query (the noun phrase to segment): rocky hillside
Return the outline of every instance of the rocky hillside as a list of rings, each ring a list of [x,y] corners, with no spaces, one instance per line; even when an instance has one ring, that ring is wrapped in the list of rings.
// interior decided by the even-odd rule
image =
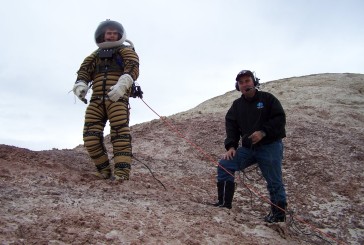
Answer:
[[[72,149],[44,151],[34,151],[0,144],[0,244],[338,244],[364,244],[364,195],[363,191],[364,129],[364,74],[320,74],[278,80],[263,84],[260,89],[273,93],[282,103],[287,115],[287,137],[285,141],[284,177],[289,201],[289,219],[286,223],[266,224],[262,220],[269,207],[262,198],[251,192],[247,187],[262,196],[267,196],[265,183],[255,166],[240,174],[237,180],[238,186],[234,199],[233,208],[229,210],[212,207],[207,204],[216,199],[216,162],[224,151],[223,142],[225,136],[224,117],[233,100],[240,96],[237,91],[232,91],[204,102],[193,109],[164,118],[132,126],[134,160],[131,180],[123,183],[97,179],[93,174],[94,168],[82,145]],[[108,135],[105,141],[112,157]],[[152,175],[145,164],[152,170]]]

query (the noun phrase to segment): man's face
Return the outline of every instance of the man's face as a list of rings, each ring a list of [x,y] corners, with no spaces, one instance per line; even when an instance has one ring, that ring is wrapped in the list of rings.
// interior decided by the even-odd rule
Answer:
[[[104,39],[106,41],[117,41],[118,39],[118,31],[116,29],[112,29],[108,28],[108,30],[107,28],[105,32]]]
[[[248,75],[244,75],[240,77],[238,81],[238,85],[241,92],[244,94],[247,89],[250,88],[254,88],[254,83],[252,77]]]

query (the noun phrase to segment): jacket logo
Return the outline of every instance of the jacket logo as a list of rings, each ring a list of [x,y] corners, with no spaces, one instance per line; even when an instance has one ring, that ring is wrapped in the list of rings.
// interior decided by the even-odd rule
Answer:
[[[257,105],[257,109],[261,109],[265,107],[264,106],[263,102],[258,102]]]

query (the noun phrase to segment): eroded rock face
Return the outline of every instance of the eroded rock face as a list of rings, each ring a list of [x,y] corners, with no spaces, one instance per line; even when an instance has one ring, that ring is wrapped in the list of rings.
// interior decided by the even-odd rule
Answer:
[[[224,151],[223,142],[225,137],[224,117],[233,100],[240,96],[238,92],[232,91],[204,102],[191,110],[173,115],[162,120],[156,120],[132,126],[133,151],[136,158],[149,166],[155,175],[166,187],[167,191],[156,181],[143,164],[133,160],[131,180],[121,183],[99,179],[92,174],[94,168],[87,154],[82,146],[67,150],[34,151],[0,144],[0,243],[29,244],[247,244],[310,244],[322,241],[315,236],[302,235],[291,223],[268,225],[261,220],[268,210],[268,205],[250,193],[243,184],[243,181],[263,195],[267,196],[265,184],[254,167],[246,171],[247,179],[241,174],[231,210],[224,210],[206,205],[216,199],[215,168],[216,162]],[[272,93],[281,101],[287,115],[287,136],[285,140],[284,179],[288,195],[289,210],[294,212],[295,222],[303,232],[311,232],[335,243],[331,238],[353,244],[364,244],[363,183],[364,141],[364,74],[320,74],[276,80],[262,85],[262,89]],[[299,220],[306,222],[326,233],[329,237],[313,231]],[[105,140],[108,151],[112,153],[108,135]]]

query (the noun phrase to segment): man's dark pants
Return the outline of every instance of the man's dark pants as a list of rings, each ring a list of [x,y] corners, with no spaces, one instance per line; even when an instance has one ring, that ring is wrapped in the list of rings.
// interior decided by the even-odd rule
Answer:
[[[240,147],[236,150],[236,154],[232,160],[220,160],[219,162],[222,167],[218,166],[217,175],[217,181],[229,181],[234,182],[234,175],[235,171],[240,171],[256,163],[257,163],[267,183],[267,188],[270,195],[270,199],[273,204],[282,203],[286,203],[286,194],[282,179],[282,170],[283,148],[282,139],[269,144],[248,148],[244,147]],[[228,170],[231,174],[227,173],[224,169]]]

